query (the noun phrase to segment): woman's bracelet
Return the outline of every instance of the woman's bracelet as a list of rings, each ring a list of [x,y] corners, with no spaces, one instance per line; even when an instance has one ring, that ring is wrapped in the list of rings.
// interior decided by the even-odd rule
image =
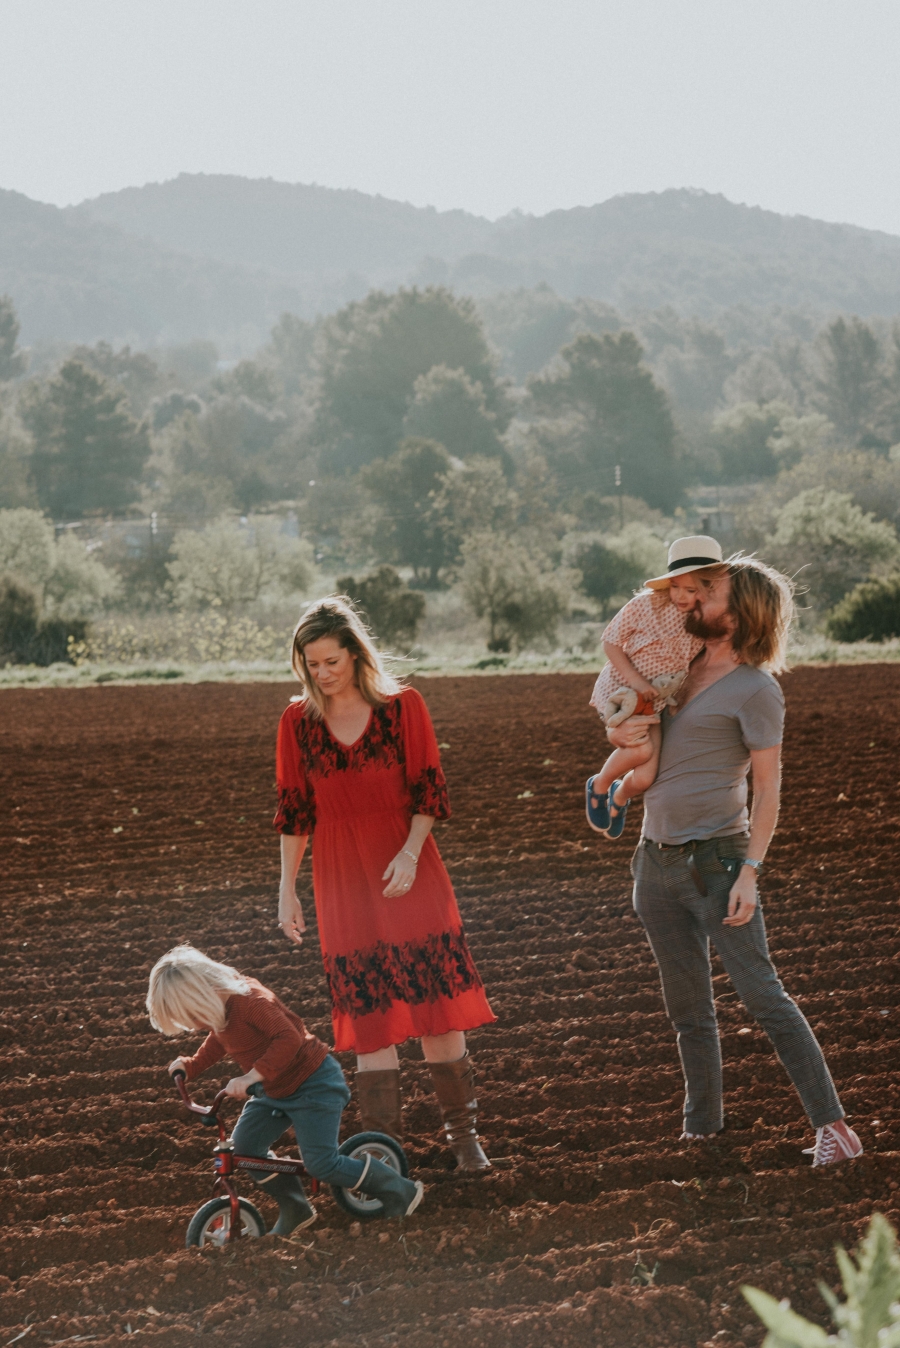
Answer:
[[[418,863],[419,857],[406,848],[401,849],[401,853],[406,855],[411,858],[416,866]]]

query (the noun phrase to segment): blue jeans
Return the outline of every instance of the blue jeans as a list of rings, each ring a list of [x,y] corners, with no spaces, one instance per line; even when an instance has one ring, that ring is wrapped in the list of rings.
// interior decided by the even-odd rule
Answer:
[[[746,853],[747,839],[744,835],[711,839],[695,845],[693,875],[689,861],[690,847],[660,849],[647,839],[639,843],[632,862],[635,912],[645,928],[659,971],[667,1014],[676,1032],[686,1087],[683,1128],[690,1133],[709,1134],[723,1127],[721,1053],[711,976],[709,945],[711,940],[743,1005],[769,1037],[815,1129],[845,1116],[820,1047],[802,1012],[784,990],[769,956],[762,910],[759,902],[749,923],[739,927],[722,926],[741,859]],[[707,893],[701,895],[694,874],[698,875]]]
[[[232,1139],[236,1153],[265,1158],[269,1149],[289,1125],[293,1127],[301,1157],[309,1174],[320,1181],[346,1188],[354,1187],[362,1176],[365,1162],[341,1156],[338,1151],[338,1141],[342,1112],[351,1097],[341,1069],[335,1058],[328,1054],[318,1069],[290,1096],[278,1099],[257,1093],[245,1106],[233,1130]]]

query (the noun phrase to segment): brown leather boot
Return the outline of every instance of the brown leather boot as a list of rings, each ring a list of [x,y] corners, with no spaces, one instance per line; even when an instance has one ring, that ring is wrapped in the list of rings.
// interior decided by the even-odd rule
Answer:
[[[356,1071],[356,1084],[362,1131],[381,1132],[393,1138],[402,1145],[403,1139],[402,1113],[399,1069]]]
[[[457,1161],[457,1170],[472,1175],[491,1169],[491,1164],[481,1147],[477,1133],[477,1105],[474,1068],[468,1052],[461,1059],[450,1062],[428,1064],[441,1110],[445,1137]]]

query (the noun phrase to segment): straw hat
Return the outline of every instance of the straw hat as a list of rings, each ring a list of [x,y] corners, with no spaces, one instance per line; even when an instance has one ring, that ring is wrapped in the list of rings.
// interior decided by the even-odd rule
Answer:
[[[700,535],[685,537],[674,541],[669,548],[667,574],[644,581],[644,586],[653,589],[664,589],[673,577],[718,564],[722,563],[723,559],[721,546],[713,537]]]

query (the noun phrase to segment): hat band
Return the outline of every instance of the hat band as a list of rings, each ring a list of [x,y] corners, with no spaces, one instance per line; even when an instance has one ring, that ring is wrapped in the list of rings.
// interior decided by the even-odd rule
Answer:
[[[667,568],[669,572],[686,567],[703,567],[721,564],[721,559],[708,557],[696,556],[681,558],[669,563]]]

